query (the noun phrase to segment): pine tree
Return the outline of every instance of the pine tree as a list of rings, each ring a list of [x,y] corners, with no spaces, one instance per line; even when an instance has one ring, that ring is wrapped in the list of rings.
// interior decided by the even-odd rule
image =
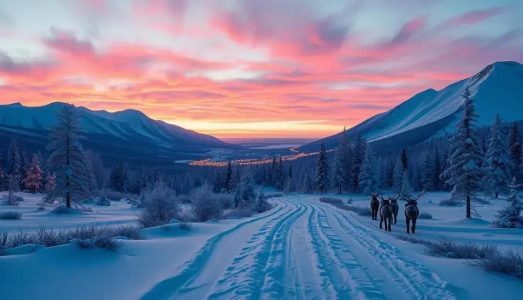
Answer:
[[[328,188],[329,176],[328,163],[327,159],[326,150],[323,143],[322,142],[320,150],[317,164],[316,181],[316,187],[319,193],[322,194],[327,192]]]
[[[346,162],[347,158],[347,144],[346,133],[345,128],[337,148],[336,153],[335,163],[334,170],[334,176],[333,181],[334,185],[338,191],[338,193],[342,193],[343,186],[346,184],[347,180],[346,168],[347,164]]]
[[[280,191],[283,190],[283,189],[285,185],[285,178],[283,168],[283,164],[281,156],[280,156],[279,160],[275,167],[274,172],[274,185],[276,189]]]
[[[429,154],[427,153],[423,162],[422,171],[422,179],[421,185],[422,183],[422,188],[426,190],[433,190],[434,188],[434,182],[433,182],[435,177],[433,172],[435,168],[434,168],[432,160]]]
[[[11,139],[11,141],[8,150],[7,171],[7,175],[11,176],[12,186],[15,192],[19,190],[21,175],[20,171],[22,168],[21,159],[17,143],[15,139]]]
[[[518,195],[518,190],[520,186],[517,183],[516,178],[513,178],[512,183],[508,186],[510,189],[510,194],[507,200],[509,203],[508,207],[500,210],[497,216],[497,220],[493,223],[498,227],[509,228],[519,228],[523,227],[523,218],[521,215],[521,211],[523,208],[523,203],[519,200]]]
[[[27,169],[26,176],[24,179],[24,184],[27,189],[34,193],[39,192],[42,186],[42,171],[39,164],[38,158],[35,153],[35,155],[33,155],[32,162],[29,168]]]
[[[409,179],[406,170],[404,170],[403,173],[401,185],[399,189],[399,193],[400,199],[402,199],[406,201],[409,199],[410,199],[410,188]]]
[[[233,191],[233,177],[232,179],[233,173],[232,166],[232,162],[229,160],[227,164],[226,170],[225,172],[224,187],[226,192],[229,193]]]
[[[463,115],[457,126],[457,131],[451,140],[451,145],[450,155],[448,159],[447,168],[443,173],[443,177],[446,178],[446,182],[453,187],[452,194],[453,198],[464,198],[466,202],[466,217],[471,219],[471,203],[475,191],[477,191],[482,175],[482,171],[480,166],[482,159],[482,154],[476,134],[474,125],[476,117],[470,91],[468,87],[463,94],[464,102]]]
[[[512,165],[512,177],[515,177],[517,182],[521,184],[522,178],[522,148],[521,139],[518,127],[516,123],[513,123],[510,133],[509,138],[509,148]]]
[[[506,137],[502,135],[501,128],[502,124],[499,116],[496,116],[495,122],[491,129],[491,134],[487,150],[486,163],[486,185],[491,193],[492,192],[497,199],[500,192],[504,191],[506,186],[510,183],[510,177],[511,167],[510,158],[506,141]]]
[[[358,137],[355,142],[353,151],[352,172],[352,192],[360,192],[359,183],[359,177],[366,149],[366,142],[362,137]]]
[[[408,169],[408,157],[407,152],[405,148],[403,148],[401,152],[401,164],[403,171],[409,170]]]
[[[124,164],[123,163],[119,163],[116,167],[112,169],[110,174],[109,181],[109,186],[112,190],[120,192],[125,192],[126,190],[127,183],[128,179],[127,170]]]
[[[360,182],[359,185],[362,192],[367,194],[374,193],[378,191],[378,180],[376,171],[375,161],[375,157],[372,152],[368,150],[365,155],[365,157],[363,161],[359,178]]]
[[[434,157],[433,176],[433,189],[436,190],[441,190],[442,188],[440,177],[441,171],[441,160],[440,158],[438,149],[436,147]]]
[[[406,173],[401,162],[401,159],[397,159],[397,161],[394,166],[393,177],[393,191],[397,192],[398,193],[400,192],[404,181],[404,176]]]
[[[71,204],[85,199],[88,195],[88,178],[86,172],[87,169],[83,150],[79,141],[80,135],[80,120],[74,107],[75,106],[67,105],[58,113],[58,123],[53,129],[51,135],[51,140],[48,148],[51,153],[49,159],[49,168],[56,173],[56,188],[49,196],[50,200],[59,197],[63,197],[67,208],[71,208]]]
[[[344,138],[344,143],[346,143],[346,150],[343,169],[344,169],[344,186],[350,191],[354,190],[353,189],[353,184],[352,180],[353,176],[353,164],[354,160],[353,153],[353,149],[352,145],[348,143],[347,139],[347,135],[345,133]]]

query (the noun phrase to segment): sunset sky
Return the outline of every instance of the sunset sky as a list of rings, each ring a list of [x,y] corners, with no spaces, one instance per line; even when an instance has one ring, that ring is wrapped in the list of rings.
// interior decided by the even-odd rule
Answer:
[[[409,1],[389,0],[377,1],[306,1],[284,0],[207,1],[203,0],[111,1],[96,0],[74,1],[0,0],[0,103],[18,102],[32,106],[58,101],[65,101],[95,109],[114,111],[130,108],[138,109],[154,118],[220,137],[322,137],[339,131],[345,126],[350,127],[405,100],[414,94],[430,87],[439,89],[452,82],[474,74],[487,64],[500,60],[523,61],[523,1],[443,1],[429,0]]]

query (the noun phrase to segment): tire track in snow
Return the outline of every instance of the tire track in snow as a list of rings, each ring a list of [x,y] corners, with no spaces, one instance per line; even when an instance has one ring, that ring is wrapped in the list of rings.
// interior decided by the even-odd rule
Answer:
[[[354,254],[352,253],[350,248],[335,232],[328,220],[326,211],[322,208],[318,208],[318,225],[323,234],[326,239],[328,245],[340,266],[344,269],[347,279],[345,284],[348,286],[350,298],[381,299],[385,298],[384,294],[374,283],[370,276],[361,265]]]
[[[395,281],[402,286],[409,296],[416,299],[455,299],[459,297],[461,293],[456,287],[450,285],[436,274],[420,263],[401,254],[397,248],[387,243],[382,240],[368,228],[358,225],[347,216],[336,209],[332,208],[334,212],[334,216],[341,226],[345,228],[350,236],[368,251],[370,257],[378,262],[390,276]]]
[[[288,213],[289,204],[278,200],[280,207],[268,214],[242,222],[229,229],[219,233],[209,239],[193,258],[185,263],[182,270],[174,276],[161,281],[153,287],[145,294],[140,298],[145,299],[165,299],[171,297],[180,289],[194,281],[206,266],[213,251],[221,240],[225,237],[232,234],[241,228],[247,225],[264,219],[271,218],[268,222],[280,219],[282,215]],[[276,217],[272,218],[270,217],[277,215]]]
[[[271,273],[269,260],[275,259],[283,254],[283,248],[282,244],[287,237],[290,227],[305,211],[304,206],[296,207],[292,212],[280,215],[280,219],[273,224],[267,224],[261,227],[258,233],[252,236],[248,243],[249,245],[243,248],[241,253],[233,259],[233,263],[228,267],[224,275],[217,283],[216,290],[207,297],[211,299],[218,298],[237,299],[259,299],[264,286],[265,274]],[[245,274],[246,278],[240,278]]]

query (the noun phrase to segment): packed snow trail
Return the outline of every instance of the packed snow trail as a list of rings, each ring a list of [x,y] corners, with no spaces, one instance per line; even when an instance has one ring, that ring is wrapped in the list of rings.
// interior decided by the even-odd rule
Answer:
[[[380,232],[377,228],[370,228],[358,220],[350,213],[318,201],[318,197],[295,197],[290,196],[273,202],[277,205],[272,211],[242,222],[233,227],[210,238],[195,256],[180,267],[174,267],[173,274],[154,286],[144,295],[143,299],[421,299],[455,299],[464,296],[460,290],[448,284],[437,274],[413,258],[407,257],[396,247],[385,242],[380,235],[389,233]]]

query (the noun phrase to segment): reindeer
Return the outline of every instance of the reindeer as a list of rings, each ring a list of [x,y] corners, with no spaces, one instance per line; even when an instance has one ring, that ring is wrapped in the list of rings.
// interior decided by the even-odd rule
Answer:
[[[378,199],[378,193],[371,193],[371,198],[370,205],[372,217],[372,220],[377,220],[378,213],[379,209],[380,203]]]
[[[399,197],[399,196],[395,198],[392,198],[391,201],[391,205],[393,213],[393,223],[396,224],[397,224],[397,218],[399,210],[399,206],[397,201]]]
[[[385,227],[385,231],[391,231],[391,227],[393,211],[392,208],[390,201],[392,199],[384,199],[383,197],[379,197],[381,198],[380,217],[380,229],[382,229],[382,225],[384,222]]]
[[[421,198],[424,195],[425,191],[422,191],[417,197],[416,199],[411,198],[409,197],[406,204],[405,205],[405,214],[406,222],[407,232],[409,235],[411,230],[414,235],[416,227],[416,222],[419,215],[419,210],[417,206],[417,200]],[[411,228],[410,224],[412,220],[412,226]]]

